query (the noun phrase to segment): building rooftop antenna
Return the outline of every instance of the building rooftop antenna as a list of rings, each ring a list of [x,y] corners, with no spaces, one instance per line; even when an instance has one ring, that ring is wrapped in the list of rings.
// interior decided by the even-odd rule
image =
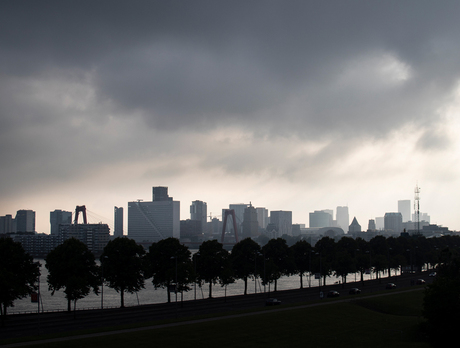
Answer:
[[[420,234],[420,195],[419,197],[420,191],[420,187],[418,187],[418,183],[415,188],[415,196],[414,205],[415,221],[417,225],[417,234]]]

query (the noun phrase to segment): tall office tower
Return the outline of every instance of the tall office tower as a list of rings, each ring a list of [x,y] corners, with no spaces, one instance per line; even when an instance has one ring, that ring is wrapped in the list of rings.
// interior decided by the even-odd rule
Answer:
[[[31,210],[18,210],[15,218],[16,222],[16,231],[19,232],[35,232],[35,212]]]
[[[410,221],[411,217],[411,201],[409,200],[398,200],[398,212],[401,213],[402,217],[402,222],[406,222]]]
[[[259,228],[257,212],[255,208],[250,204],[245,210],[244,212],[244,216],[242,226],[243,233],[242,235],[242,239],[255,237],[259,235]]]
[[[265,229],[269,222],[268,215],[268,209],[261,207],[257,207],[256,210],[257,216],[258,226]]]
[[[357,232],[361,232],[361,227],[356,218],[355,216],[354,218],[348,229],[349,234],[350,233]]]
[[[285,234],[291,236],[292,236],[292,211],[271,211],[270,214],[270,223],[275,225],[277,228],[278,233],[278,237],[280,237]]]
[[[60,225],[63,224],[71,224],[72,222],[72,212],[65,211],[59,210],[55,210],[52,212],[50,212],[50,227],[51,235],[58,235],[60,230]]]
[[[394,231],[392,232],[398,233],[403,232],[402,227],[402,214],[398,212],[399,213],[393,212],[389,212],[391,213],[385,213],[384,220],[384,230],[389,231]]]
[[[314,211],[313,213],[309,213],[309,226],[310,228],[315,227],[332,227],[332,220],[333,218],[330,212],[330,210],[323,210],[319,211]]]
[[[368,231],[374,231],[376,230],[376,226],[375,221],[374,219],[370,219],[368,223]]]
[[[116,207],[115,205],[114,210],[114,236],[117,237],[123,237],[123,225],[124,221],[123,216],[124,211],[123,207]]]
[[[8,233],[13,232],[13,220],[12,215],[8,214],[4,216],[1,216],[0,219],[0,234],[4,234]]]
[[[128,237],[139,243],[152,243],[169,237],[180,238],[180,201],[173,201],[173,198],[164,193],[166,188],[153,188],[153,202],[147,202],[140,201],[132,202],[128,202]],[[157,192],[155,189],[159,189]]]
[[[345,233],[347,233],[349,225],[349,214],[348,207],[346,206],[338,206],[336,210],[336,218],[338,226],[338,227],[342,228]]]
[[[384,217],[376,217],[375,219],[376,229],[379,230],[383,230],[384,228]]]
[[[206,231],[207,213],[207,203],[202,201],[196,200],[197,201],[193,201],[190,207],[190,219],[193,220],[200,221],[200,233],[204,233]]]
[[[152,190],[152,201],[172,201],[172,197],[169,197],[168,194],[168,187],[153,187]]]

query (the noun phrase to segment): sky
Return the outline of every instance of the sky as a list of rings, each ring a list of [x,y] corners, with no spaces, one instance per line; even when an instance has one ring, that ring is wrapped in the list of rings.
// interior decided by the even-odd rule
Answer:
[[[0,9],[0,215],[15,214],[20,208],[36,211],[36,231],[49,233],[49,212],[58,209],[73,211],[82,204],[100,221],[113,226],[113,206],[124,206],[127,225],[127,203],[138,199],[151,200],[153,186],[168,186],[170,196],[181,202],[181,219],[190,218],[189,207],[193,200],[207,201],[208,214],[220,218],[221,210],[235,203],[250,203],[256,207],[292,211],[293,223],[309,224],[309,212],[326,209],[349,206],[350,222],[355,216],[365,231],[369,220],[397,210],[397,200],[410,199],[413,206],[415,185],[420,186],[420,212],[430,214],[431,222],[460,231],[460,197],[460,136],[460,2],[456,1],[213,1],[43,1],[1,1]]]

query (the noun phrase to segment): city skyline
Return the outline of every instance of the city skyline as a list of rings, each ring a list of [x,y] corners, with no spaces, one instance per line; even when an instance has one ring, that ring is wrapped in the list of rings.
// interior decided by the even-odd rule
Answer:
[[[273,211],[292,211],[292,222],[308,224],[310,212],[348,206],[350,223],[355,216],[364,230],[370,220],[398,210],[397,200],[414,200],[414,187],[420,186],[420,212],[430,214],[431,222],[460,231],[459,203],[454,197],[460,186],[460,50],[458,46],[460,3],[405,1],[366,2],[356,1],[325,2],[309,1],[196,2],[175,6],[168,2],[83,1],[68,3],[46,1],[4,2],[0,4],[0,216],[23,210],[36,211],[36,231],[49,233],[49,213],[58,210],[72,211],[81,204],[113,224],[113,206],[124,207],[126,235],[128,201],[150,200],[149,187],[168,186],[172,197],[181,203],[181,220],[188,217],[191,201],[206,201],[208,215],[220,215],[223,208],[242,202]]]
[[[317,210],[309,212],[308,221],[294,221],[292,218],[293,212],[288,210],[274,210],[263,207],[256,207],[255,209],[265,210],[269,221],[273,213],[277,214],[282,213],[289,213],[291,224],[302,224],[308,227],[321,227],[332,226],[337,223],[339,225],[335,227],[341,227],[332,209]],[[115,207],[115,213],[111,219],[101,215],[86,208],[89,223],[103,223],[109,225],[110,230],[112,235],[115,235],[116,216],[118,210],[121,210],[123,225],[123,235],[127,236],[129,231],[129,208],[134,204],[152,204],[151,199],[138,199],[137,201],[127,202],[126,206],[128,210],[124,212],[123,207]],[[237,225],[243,222],[243,213],[246,207],[252,206],[252,202],[248,203],[228,204],[228,207],[222,208],[222,214],[215,214],[211,212],[207,212],[207,222],[211,222],[211,218],[218,218],[222,223],[223,217],[223,212],[228,209],[234,209],[237,216]],[[180,206],[179,211],[179,221],[193,219],[192,206],[198,203],[202,204],[206,207],[208,203],[199,200],[195,200],[185,209],[183,204],[179,201],[175,203]],[[396,214],[398,210],[384,212],[381,216],[377,216],[366,220],[366,225],[370,220],[381,219],[381,226],[377,229],[383,229],[383,222],[385,214]],[[318,224],[317,217],[312,222],[312,218],[317,212],[330,217]],[[172,197],[168,196],[168,187],[157,187],[164,190],[165,195],[159,201],[172,201]],[[423,212],[420,216],[420,221],[432,223],[429,213]],[[47,221],[51,226],[49,230],[44,229],[40,231],[35,232],[42,233],[52,234],[53,224],[53,218]],[[75,210],[68,212],[71,216],[67,217],[72,223],[74,219]],[[345,209],[348,214],[348,206],[336,206],[337,209]],[[452,231],[458,231],[440,223],[439,226],[447,227]],[[35,211],[30,210],[34,215],[34,223],[36,220],[36,216]],[[60,212],[60,209],[50,212],[52,216],[56,211]],[[411,222],[415,222],[412,209],[412,218]],[[342,228],[347,234],[348,228]],[[355,215],[351,220],[358,220]],[[399,209],[400,199],[397,203]],[[348,225],[349,227],[352,222],[350,220]],[[18,210],[18,213],[25,210]],[[184,209],[188,211],[184,214]],[[410,202],[412,200],[403,200]],[[9,215],[15,216],[14,213]],[[156,197],[154,192],[153,197]]]

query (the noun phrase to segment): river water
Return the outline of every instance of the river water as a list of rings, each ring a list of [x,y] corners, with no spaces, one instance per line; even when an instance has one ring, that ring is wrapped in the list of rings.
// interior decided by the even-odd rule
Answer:
[[[54,295],[48,290],[47,277],[48,273],[45,264],[44,260],[38,260],[41,264],[40,289],[40,311],[50,312],[51,311],[63,311],[67,310],[67,301],[62,290],[56,291]],[[76,302],[76,310],[102,308],[111,308],[120,307],[120,294],[108,287],[104,285],[102,294],[97,295],[92,293]],[[145,283],[145,288],[134,294],[125,293],[124,301],[126,306],[134,306],[167,302],[167,289],[155,289],[150,278]],[[241,279],[234,283],[222,288],[219,284],[212,286],[212,297],[218,297],[241,295],[244,293],[244,283]],[[14,306],[8,309],[8,314],[38,312],[38,303],[32,303],[30,297],[22,299],[15,301]],[[209,294],[209,285],[205,284],[201,287],[192,285],[192,290],[183,293],[183,300],[190,300],[207,298]],[[287,290],[300,288],[300,276],[286,276],[278,279],[277,290]],[[258,278],[256,283],[254,280],[248,280],[248,293],[259,293],[264,291],[264,286]],[[303,276],[303,287],[317,287],[320,280]],[[347,283],[355,281],[355,279],[360,280],[360,274],[352,274],[347,277]],[[326,284],[333,284],[342,279],[331,276],[326,279]],[[364,280],[368,280],[371,276],[364,274]],[[177,293],[177,300],[181,301],[181,294]],[[174,292],[171,296],[172,301],[176,300]],[[269,291],[268,284],[265,291]],[[273,283],[270,290],[273,291]]]

